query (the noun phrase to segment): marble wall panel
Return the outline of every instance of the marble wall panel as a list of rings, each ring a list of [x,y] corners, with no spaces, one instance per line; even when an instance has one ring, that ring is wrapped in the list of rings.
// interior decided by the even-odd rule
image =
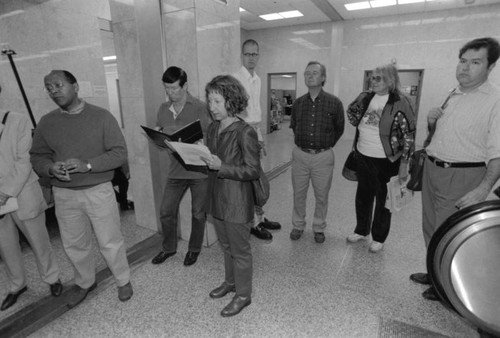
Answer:
[[[164,33],[166,44],[166,59],[167,63],[166,67],[175,66],[182,68],[188,73],[188,84],[190,93],[195,97],[199,97],[198,78],[197,44],[195,10],[191,8],[185,10],[165,13],[163,17]],[[159,79],[161,85],[161,75]]]
[[[234,18],[236,11],[232,11],[232,18],[230,14],[218,13],[209,13],[203,10],[196,10],[197,27],[197,40],[199,79],[199,91],[204,97],[204,86],[215,76],[221,74],[230,74],[236,72],[241,65],[240,56],[240,29],[239,22]]]
[[[162,7],[163,13],[167,13],[184,10],[187,9],[193,9],[195,6],[195,0],[162,0]]]

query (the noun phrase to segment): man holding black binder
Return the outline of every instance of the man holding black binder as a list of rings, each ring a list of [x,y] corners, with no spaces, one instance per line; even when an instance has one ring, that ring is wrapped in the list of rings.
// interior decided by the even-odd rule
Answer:
[[[160,209],[160,219],[163,236],[162,249],[152,260],[152,264],[161,264],[168,258],[176,254],[178,237],[177,228],[178,213],[180,202],[187,189],[191,190],[192,206],[192,229],[188,249],[184,262],[185,267],[191,265],[196,262],[201,250],[204,234],[206,218],[205,206],[208,185],[206,168],[195,170],[189,170],[171,151],[167,151],[170,162],[167,180]],[[162,79],[165,90],[169,100],[161,105],[158,111],[156,129],[171,135],[181,128],[199,119],[204,135],[211,120],[206,104],[191,95],[188,91],[187,75],[185,71],[179,67],[171,66],[164,73]]]

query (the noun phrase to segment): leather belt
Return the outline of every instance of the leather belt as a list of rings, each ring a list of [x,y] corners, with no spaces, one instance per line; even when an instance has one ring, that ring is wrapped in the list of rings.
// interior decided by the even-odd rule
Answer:
[[[453,162],[455,163],[441,161],[433,157],[428,155],[428,159],[436,165],[443,168],[466,168],[479,167],[483,167],[487,165],[483,162]]]
[[[316,154],[332,149],[330,148],[315,149],[311,149],[299,147],[299,149],[300,149],[305,152],[311,154]]]

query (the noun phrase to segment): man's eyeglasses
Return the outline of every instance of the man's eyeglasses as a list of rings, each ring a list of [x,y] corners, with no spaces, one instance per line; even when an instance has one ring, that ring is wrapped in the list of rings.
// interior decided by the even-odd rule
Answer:
[[[382,77],[380,76],[372,76],[371,79],[371,81],[376,82],[380,82],[382,81]]]
[[[257,53],[244,53],[243,55],[246,57],[254,57],[254,58],[260,55]]]
[[[44,88],[46,92],[50,94],[56,91],[60,91],[64,86],[64,84],[62,81],[58,81],[50,84],[45,84],[45,88]]]

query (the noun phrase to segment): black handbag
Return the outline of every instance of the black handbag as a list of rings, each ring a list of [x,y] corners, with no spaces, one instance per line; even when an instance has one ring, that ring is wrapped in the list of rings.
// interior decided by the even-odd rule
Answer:
[[[409,167],[410,179],[407,184],[407,189],[414,191],[422,191],[422,181],[424,166],[427,156],[425,149],[420,149],[422,150],[415,151],[411,157]]]
[[[342,172],[343,177],[351,181],[357,181],[357,175],[356,173],[358,165],[357,160],[358,162],[357,156],[358,158],[357,150],[353,149],[346,159]]]
[[[267,202],[269,198],[270,194],[270,185],[265,173],[263,171],[260,167],[260,175],[259,179],[253,180],[251,181],[253,189],[254,195],[254,202],[256,206],[263,207]]]

